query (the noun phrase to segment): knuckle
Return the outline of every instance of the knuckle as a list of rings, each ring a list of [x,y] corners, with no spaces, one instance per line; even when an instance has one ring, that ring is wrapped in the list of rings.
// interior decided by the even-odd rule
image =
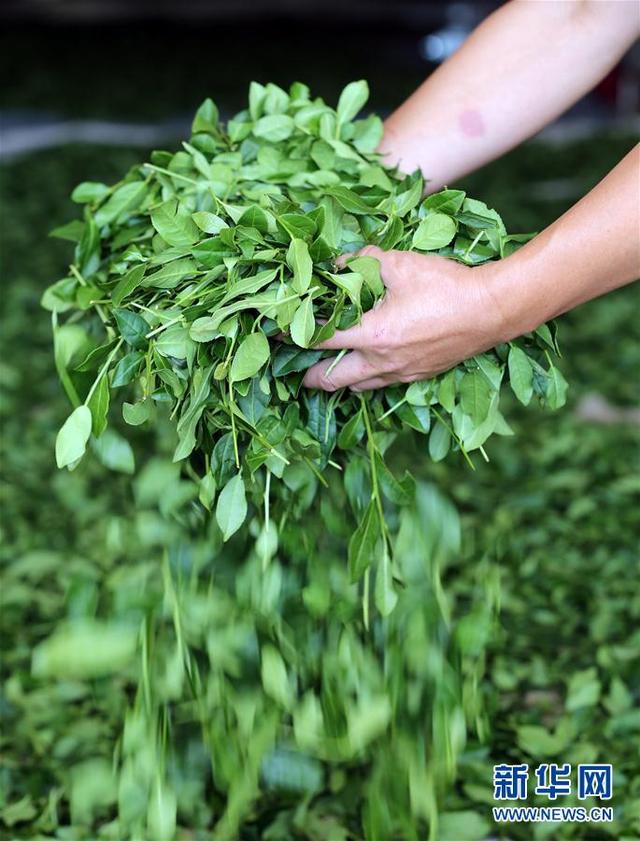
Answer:
[[[332,378],[332,374],[326,375],[328,374],[324,373],[319,377],[319,385],[323,390],[332,392],[337,390],[338,387]]]
[[[376,353],[384,359],[386,359],[397,350],[401,343],[401,339],[397,331],[391,330],[386,326],[382,326],[374,332],[374,344]]]
[[[363,247],[359,252],[360,255],[367,256],[377,257],[384,252],[377,246],[369,244]]]
[[[412,374],[403,373],[398,376],[398,380],[403,383],[410,383],[419,378]]]
[[[396,368],[396,364],[391,356],[384,355],[380,357],[379,362],[376,367],[377,373],[384,375],[393,373]]]

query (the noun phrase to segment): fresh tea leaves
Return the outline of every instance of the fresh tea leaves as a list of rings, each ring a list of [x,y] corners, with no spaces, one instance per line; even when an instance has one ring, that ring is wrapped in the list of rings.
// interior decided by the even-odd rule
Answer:
[[[339,269],[334,260],[372,243],[386,249],[416,249],[474,265],[499,258],[508,242],[514,248],[528,237],[509,238],[498,213],[459,190],[448,190],[423,198],[424,182],[420,172],[406,176],[385,166],[375,151],[383,129],[378,117],[356,118],[369,93],[365,81],[348,84],[335,110],[297,83],[288,92],[274,85],[251,84],[248,107],[223,126],[210,99],[198,109],[190,140],[177,152],[158,151],[113,187],[86,183],[74,190],[73,198],[84,205],[83,221],[77,224],[75,260],[68,278],[53,284],[43,301],[54,313],[56,347],[62,347],[64,330],[73,330],[73,345],[58,357],[58,368],[67,392],[79,404],[61,430],[56,448],[58,465],[73,467],[84,453],[91,432],[104,462],[129,473],[132,460],[119,449],[99,445],[108,433],[109,413],[119,412],[131,427],[152,425],[159,412],[168,412],[178,436],[173,458],[199,481],[201,505],[214,512],[224,541],[246,526],[255,534],[278,534],[279,524],[304,522],[292,488],[307,487],[310,498],[321,492],[331,472],[342,478],[355,521],[347,565],[353,582],[368,574],[376,575],[375,605],[389,613],[402,578],[393,557],[393,511],[412,503],[411,485],[400,485],[385,465],[385,452],[398,436],[423,435],[422,452],[438,462],[454,451],[469,456],[493,435],[511,432],[500,410],[501,389],[507,381],[520,402],[538,401],[556,408],[563,403],[566,385],[551,360],[555,340],[547,327],[469,360],[430,381],[392,387],[360,397],[345,389],[332,395],[309,392],[300,386],[305,370],[326,354],[313,348],[337,330],[352,326],[385,294],[378,263],[372,257],[356,256]],[[224,446],[224,469],[218,457]]]

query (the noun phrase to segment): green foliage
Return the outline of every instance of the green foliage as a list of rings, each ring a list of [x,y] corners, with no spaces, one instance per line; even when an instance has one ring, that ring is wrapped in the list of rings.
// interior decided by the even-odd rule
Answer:
[[[242,841],[264,839],[424,838],[439,800],[439,840],[495,836],[530,841],[531,826],[489,827],[492,762],[533,760],[552,738],[554,761],[613,761],[616,822],[602,830],[591,825],[542,826],[539,837],[601,839],[637,836],[640,799],[635,700],[639,695],[637,659],[640,606],[632,586],[637,518],[634,453],[639,445],[637,431],[627,425],[598,426],[565,413],[554,417],[506,403],[517,437],[494,440],[490,463],[473,472],[458,460],[426,464],[423,437],[404,436],[384,456],[396,477],[409,466],[418,479],[419,519],[403,516],[402,560],[411,573],[388,620],[372,612],[369,632],[363,630],[358,590],[348,583],[344,547],[353,530],[352,515],[332,471],[331,489],[310,504],[306,529],[273,535],[273,516],[254,541],[241,532],[223,547],[217,525],[204,520],[196,498],[211,499],[212,470],[199,483],[170,462],[176,435],[162,404],[153,401],[154,421],[149,432],[125,426],[112,414],[109,431],[126,429],[140,462],[135,480],[106,470],[95,458],[85,458],[73,472],[57,472],[51,453],[55,432],[69,412],[50,357],[48,327],[36,305],[47,277],[60,276],[65,247],[42,239],[52,220],[61,217],[62,196],[84,175],[107,181],[136,160],[129,152],[72,149],[31,157],[0,172],[11,209],[0,229],[7,278],[0,363],[3,423],[1,664],[6,676],[1,711],[0,834],[13,838],[73,838],[170,837],[177,810],[178,837],[210,838],[213,824]],[[631,402],[637,387],[636,294],[630,288],[572,313],[563,345],[573,393],[597,389],[614,402]],[[111,675],[95,678],[33,675],[32,654],[60,630],[105,627],[140,630],[138,650]],[[445,760],[449,744],[460,745],[460,698],[469,721],[478,721],[483,742],[469,732],[452,787],[440,771],[441,790],[433,794],[421,764],[420,746]],[[286,669],[286,683],[278,684],[295,715],[264,690],[262,655],[275,649]],[[230,435],[210,453],[221,490],[236,471]],[[340,432],[347,449],[366,435],[360,409]],[[443,676],[442,703],[433,719],[424,720],[424,697]],[[300,480],[299,471],[286,476],[301,507],[308,503],[311,484]],[[378,470],[380,486],[396,497],[412,490]],[[496,628],[490,601],[499,567],[501,620]],[[259,415],[262,390],[247,392],[247,410]],[[72,380],[86,394],[95,378],[77,373]],[[438,394],[447,403],[453,391],[444,377]],[[361,474],[351,469],[348,484],[357,495]],[[454,499],[463,521],[441,497],[442,490]],[[74,347],[71,334],[64,335],[63,357]],[[455,689],[459,661],[463,666],[462,693]],[[596,161],[604,146],[594,143],[590,160]],[[170,547],[163,577],[162,547]],[[478,670],[488,644],[484,677]]]
[[[157,408],[168,408],[179,436],[173,460],[187,462],[205,488],[206,509],[216,509],[216,520],[226,541],[249,519],[258,531],[304,522],[307,506],[330,472],[343,471],[347,497],[356,521],[348,555],[351,580],[380,571],[373,592],[366,580],[362,609],[367,623],[370,595],[389,612],[397,602],[396,588],[405,584],[393,551],[392,526],[398,507],[412,504],[412,492],[394,493],[383,458],[400,433],[429,435],[428,452],[436,462],[451,452],[480,450],[492,434],[510,434],[499,408],[501,384],[508,376],[516,393],[556,408],[564,402],[563,381],[550,359],[557,346],[551,326],[464,362],[448,375],[408,386],[400,385],[361,398],[344,389],[333,396],[301,390],[303,372],[325,354],[312,350],[319,341],[355,323],[385,294],[377,260],[360,256],[338,271],[333,259],[371,242],[386,248],[417,248],[472,265],[499,258],[510,240],[498,213],[459,191],[448,190],[424,200],[422,175],[405,176],[384,167],[374,152],[382,128],[378,118],[354,119],[369,95],[365,81],[346,86],[335,111],[298,83],[287,92],[274,85],[251,84],[248,108],[221,126],[213,103],[206,101],[195,118],[191,140],[178,153],[154,152],[150,163],[132,167],[123,181],[111,188],[85,184],[74,190],[73,200],[86,202],[71,276],[44,293],[43,304],[53,311],[56,338],[73,324],[75,344],[58,366],[72,396],[91,411],[93,436],[104,437],[109,406],[117,401],[117,389],[126,385],[124,419],[133,426],[153,425]],[[231,440],[236,478],[217,468],[213,456],[220,442]],[[87,444],[80,429],[75,447],[60,465],[73,467]],[[63,439],[72,441],[79,406],[63,429]],[[356,415],[363,426],[358,437],[344,432]],[[309,503],[299,507],[299,488],[305,487]]]

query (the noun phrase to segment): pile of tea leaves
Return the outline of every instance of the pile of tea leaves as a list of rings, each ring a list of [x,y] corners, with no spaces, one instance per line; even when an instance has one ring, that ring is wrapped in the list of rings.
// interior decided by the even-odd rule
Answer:
[[[116,402],[129,425],[153,424],[159,409],[168,409],[179,435],[173,458],[199,479],[201,504],[214,511],[225,541],[247,522],[256,530],[264,564],[276,553],[282,524],[297,522],[329,471],[339,471],[359,523],[349,543],[349,572],[352,582],[376,572],[375,604],[385,616],[392,610],[405,577],[394,557],[386,507],[411,502],[412,476],[396,479],[386,467],[384,454],[400,431],[412,430],[429,437],[425,449],[436,462],[455,449],[468,456],[494,434],[511,434],[498,406],[504,379],[525,405],[534,397],[554,409],[564,403],[566,383],[551,360],[557,350],[553,328],[543,324],[535,333],[476,357],[439,377],[368,394],[311,392],[300,387],[305,370],[324,355],[315,344],[354,324],[385,294],[376,259],[357,255],[338,269],[334,258],[367,245],[434,253],[471,265],[506,256],[530,237],[508,235],[498,214],[459,190],[445,190],[423,199],[424,183],[419,172],[406,177],[385,167],[374,151],[383,131],[378,116],[355,119],[368,97],[367,83],[359,80],[344,88],[335,111],[297,82],[288,93],[276,86],[251,83],[248,108],[222,126],[214,103],[207,99],[196,113],[190,141],[177,153],[157,152],[113,187],[85,181],[71,197],[85,206],[84,217],[53,232],[77,243],[69,275],[48,288],[42,303],[53,312],[56,362],[63,385],[75,408],[57,436],[56,453],[58,467],[75,467],[89,442],[105,463],[127,460],[126,447],[107,430],[110,405]]]

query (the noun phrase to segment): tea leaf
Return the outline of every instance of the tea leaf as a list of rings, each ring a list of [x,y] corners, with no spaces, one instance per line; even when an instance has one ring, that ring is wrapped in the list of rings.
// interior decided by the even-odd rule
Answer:
[[[315,328],[312,299],[308,295],[299,305],[292,320],[290,330],[292,340],[298,345],[305,348],[308,347],[313,335]]]
[[[254,135],[274,143],[282,141],[290,137],[294,130],[294,121],[289,115],[277,114],[265,116],[257,120],[253,128]]]
[[[269,358],[270,352],[268,341],[263,333],[254,333],[247,336],[243,341],[236,352],[232,362],[230,374],[231,380],[236,382],[253,377],[259,371]]]
[[[38,646],[33,653],[32,669],[35,676],[46,677],[84,679],[98,677],[121,671],[131,659],[135,651],[137,642],[137,634],[134,628],[90,619],[84,619],[59,627],[57,631]]]
[[[98,202],[104,198],[110,191],[108,186],[102,183],[92,182],[82,182],[76,186],[72,192],[71,197],[73,201],[81,204]]]
[[[287,710],[291,707],[293,697],[284,661],[277,649],[272,646],[265,646],[262,651],[261,660],[261,670],[262,682],[266,693]]]
[[[308,246],[304,240],[293,238],[289,246],[287,253],[287,263],[293,271],[293,275],[292,286],[295,291],[301,294],[307,291],[311,282],[313,265],[309,253]]]
[[[247,516],[247,506],[244,483],[241,474],[236,474],[227,483],[220,493],[216,508],[216,520],[226,542],[241,526]]]
[[[158,780],[151,793],[147,815],[147,828],[150,836],[159,841],[171,841],[175,837],[176,827],[177,801],[175,793],[167,786]]]
[[[107,425],[107,419],[110,401],[110,389],[107,377],[103,376],[86,405],[90,410],[92,418],[92,434],[97,437],[103,433]]]
[[[130,346],[139,350],[144,349],[147,344],[146,334],[150,330],[148,322],[141,316],[127,309],[114,309],[113,314],[117,323],[121,336]]]
[[[87,443],[91,434],[92,424],[92,415],[90,410],[87,406],[81,405],[76,408],[67,419],[58,433],[56,440],[56,464],[60,468],[72,465],[82,457],[85,451]]]
[[[123,214],[134,209],[138,208],[146,194],[146,186],[143,182],[135,181],[123,185],[117,188],[95,214],[95,221],[98,226],[102,226],[114,222]]]
[[[521,348],[513,346],[509,351],[508,362],[510,385],[515,395],[522,404],[528,405],[533,395],[533,371],[530,363],[525,353]]]
[[[375,596],[375,600],[376,606],[382,616],[386,617],[392,612],[398,601],[398,596],[394,589],[392,579],[390,565],[390,559],[385,545],[381,560],[376,571]]]
[[[413,247],[424,251],[440,249],[449,244],[455,235],[456,231],[456,225],[454,220],[450,216],[437,212],[432,212],[421,221],[413,235],[412,242]]]
[[[190,215],[177,200],[170,199],[153,210],[150,216],[153,226],[167,244],[181,248],[187,248],[198,240],[199,232]]]
[[[339,124],[343,124],[352,120],[366,103],[369,97],[369,89],[366,80],[360,80],[348,84],[341,93],[336,110],[337,119]]]
[[[371,499],[357,528],[349,542],[348,558],[350,581],[357,581],[365,571],[375,560],[375,549],[379,534],[379,527],[378,516],[374,501]]]
[[[564,406],[566,402],[566,393],[568,388],[568,384],[564,377],[557,367],[551,365],[549,372],[549,382],[546,393],[546,400],[550,408],[555,410]]]
[[[211,234],[218,234],[225,228],[229,227],[222,217],[207,211],[199,211],[192,214],[192,218],[196,224],[203,232]]]
[[[92,448],[101,463],[110,469],[119,472],[131,475],[135,472],[135,458],[130,444],[121,436],[112,429],[106,429],[100,437],[92,442]]]
[[[190,277],[198,272],[198,267],[195,261],[190,258],[180,258],[166,264],[159,270],[151,274],[147,274],[143,282],[144,287],[151,287],[163,289],[173,289],[179,285],[182,281]]]
[[[120,280],[112,292],[112,301],[115,307],[119,307],[124,300],[135,291],[142,281],[146,270],[146,265],[139,265],[128,271]]]
[[[471,372],[463,375],[458,387],[460,396],[460,403],[464,412],[474,419],[475,423],[480,424],[486,417],[488,413],[491,400],[491,396],[492,392],[489,384],[484,376],[478,372]]]
[[[450,432],[445,425],[438,421],[433,428],[429,437],[429,453],[434,462],[441,461],[447,454],[449,450],[451,441],[451,436]]]
[[[119,387],[129,383],[135,378],[145,356],[139,351],[132,351],[120,359],[115,368],[112,379],[111,387]]]

